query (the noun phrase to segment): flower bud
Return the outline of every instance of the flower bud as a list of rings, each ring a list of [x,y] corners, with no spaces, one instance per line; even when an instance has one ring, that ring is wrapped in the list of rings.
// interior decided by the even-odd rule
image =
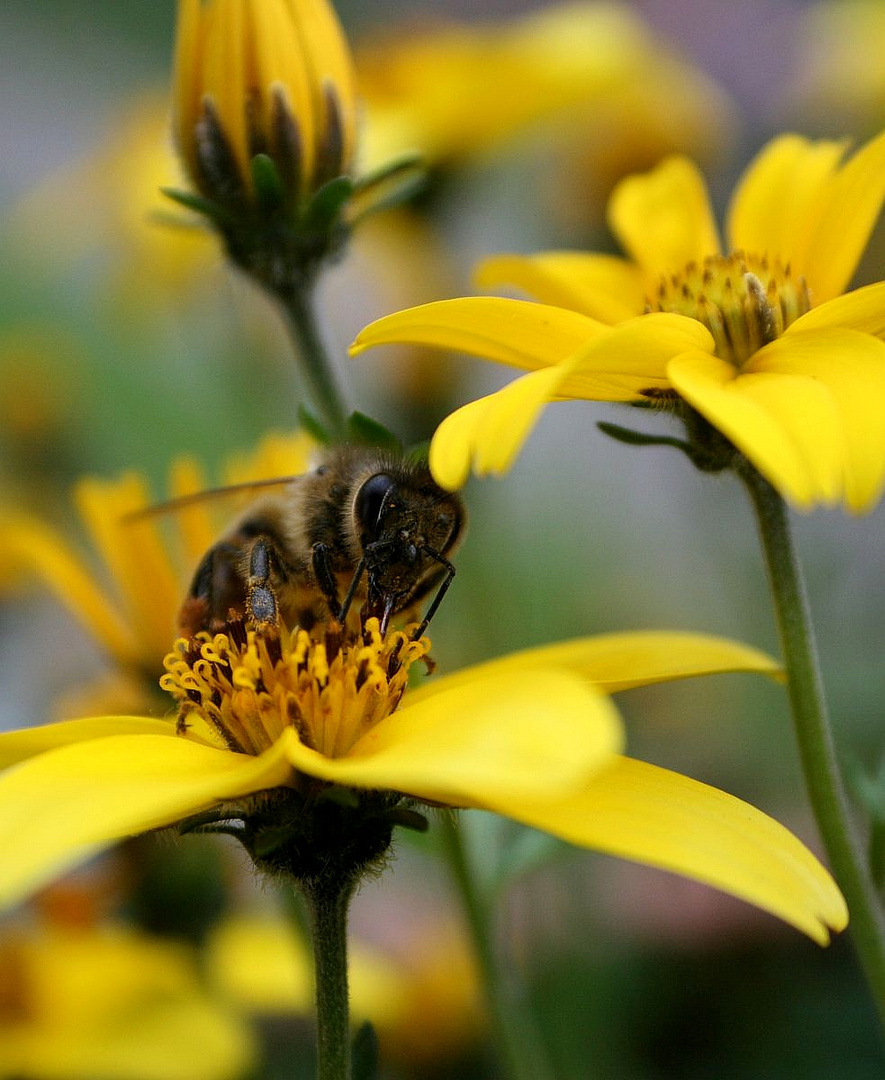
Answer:
[[[326,182],[349,171],[355,146],[355,95],[351,56],[335,13],[327,0],[179,0],[174,82],[174,136],[188,176],[202,197],[220,205],[252,204],[263,197],[256,184],[253,160],[260,154],[270,159],[278,179],[282,201],[291,211]]]

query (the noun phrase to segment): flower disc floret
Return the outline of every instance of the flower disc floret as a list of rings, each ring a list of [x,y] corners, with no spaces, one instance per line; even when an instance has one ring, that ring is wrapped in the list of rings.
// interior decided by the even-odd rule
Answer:
[[[788,327],[812,307],[804,277],[795,278],[788,263],[785,267],[776,259],[736,252],[729,255],[717,255],[704,258],[702,262],[691,261],[681,272],[661,277],[655,297],[647,302],[647,310],[673,313],[697,319],[707,327],[714,339],[716,355],[739,368],[761,348],[783,334]]]
[[[296,731],[301,743],[329,758],[344,757],[365,733],[396,710],[408,682],[408,672],[414,662],[427,656],[430,647],[426,637],[414,642],[403,631],[381,636],[377,619],[370,619],[361,633],[353,638],[331,625],[322,641],[314,641],[305,630],[271,626],[248,627],[242,623],[230,623],[228,633],[201,633],[192,639],[180,639],[165,660],[166,673],[160,683],[179,704],[178,731],[182,733],[201,720],[225,749],[256,756],[271,748],[289,727]]]

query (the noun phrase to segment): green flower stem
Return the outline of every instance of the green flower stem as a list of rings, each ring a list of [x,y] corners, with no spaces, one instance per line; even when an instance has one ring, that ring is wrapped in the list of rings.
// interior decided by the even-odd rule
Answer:
[[[302,882],[301,887],[309,911],[314,949],[316,995],[318,1080],[351,1080],[351,1050],[349,1018],[347,940],[347,916],[354,882],[332,882],[316,879]]]
[[[497,954],[493,939],[493,915],[480,893],[471,870],[458,823],[454,815],[447,815],[441,823],[448,858],[471,934],[497,1047],[510,1080],[552,1080],[553,1074],[540,1040],[535,1021],[527,1005],[523,991],[513,973],[504,969]]]
[[[851,810],[840,773],[820,677],[812,625],[801,570],[790,530],[787,508],[779,493],[752,468],[742,474],[755,508],[777,618],[788,683],[788,691],[803,769],[811,802],[835,877],[846,898],[850,912],[852,937],[873,992],[881,1019],[885,1025],[885,924],[881,904],[865,858],[864,846],[853,823]]]
[[[299,369],[312,407],[333,442],[341,441],[345,438],[347,426],[347,414],[317,322],[310,287],[292,289],[280,295],[290,332],[294,340]]]

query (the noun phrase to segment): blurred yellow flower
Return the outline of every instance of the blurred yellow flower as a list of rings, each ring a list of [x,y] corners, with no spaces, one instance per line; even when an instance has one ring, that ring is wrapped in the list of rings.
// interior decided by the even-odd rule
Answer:
[[[88,687],[66,702],[64,716],[104,709],[150,710],[157,707],[156,685],[189,578],[219,533],[216,507],[203,502],[181,509],[164,520],[151,517],[133,520],[126,517],[153,504],[145,478],[133,472],[112,481],[84,477],[73,491],[76,508],[94,554],[92,565],[84,560],[60,531],[35,515],[7,510],[0,514],[0,552],[9,571],[26,580],[32,578],[43,583],[74,616],[105,653],[115,670],[99,684]],[[305,433],[268,435],[251,454],[230,457],[222,469],[222,484],[233,484],[305,472],[315,442]],[[202,491],[209,486],[201,468],[192,459],[180,458],[171,465],[168,492],[171,499]]]
[[[863,132],[879,130],[885,120],[885,67],[882,63],[881,43],[885,37],[885,8],[879,0],[826,0],[802,6],[795,44],[798,55],[797,69],[791,84],[794,94],[789,107],[818,130],[848,130]]]
[[[722,670],[777,672],[775,661],[748,647],[716,638],[680,633],[631,633],[584,639],[515,654],[406,691],[407,670],[430,646],[395,632],[382,639],[372,619],[358,636],[330,627],[324,642],[311,641],[305,632],[231,623],[228,633],[182,641],[168,659],[164,684],[179,704],[178,723],[144,717],[97,717],[0,734],[0,788],[0,828],[5,844],[0,877],[0,902],[10,905],[91,853],[125,836],[184,822],[186,827],[214,825],[239,837],[259,867],[309,881],[341,864],[351,878],[378,862],[396,825],[414,823],[413,801],[494,811],[583,846],[658,866],[728,891],[784,919],[822,944],[848,921],[844,900],[828,873],[790,832],[743,801],[675,773],[620,755],[624,730],[606,692]]]
[[[354,939],[350,948],[349,979],[353,1027],[369,1019],[378,1033],[384,1060],[426,1065],[452,1059],[477,1041],[486,1027],[478,976],[465,938],[452,926],[436,922],[395,954]],[[304,941],[282,920],[262,915],[238,915],[223,920],[207,940],[207,973],[211,982],[232,1003],[254,1015],[292,1014],[312,1015],[314,1002],[314,961]]]
[[[145,294],[160,293],[166,301],[189,294],[196,280],[218,261],[212,236],[199,219],[172,208],[159,189],[179,184],[180,170],[170,142],[168,106],[163,93],[147,92],[126,103],[110,124],[107,138],[98,149],[40,182],[13,208],[10,224],[20,249],[29,255],[36,251],[47,264],[66,268],[74,261],[105,268],[103,294],[129,301],[132,311],[144,305]]]
[[[356,353],[385,342],[410,342],[459,349],[531,371],[502,390],[455,412],[437,429],[429,460],[438,482],[451,489],[463,484],[472,464],[479,474],[507,470],[547,402],[571,398],[650,402],[695,410],[734,445],[778,490],[800,508],[843,502],[855,513],[872,509],[885,487],[885,431],[878,405],[885,392],[885,281],[844,294],[885,198],[885,135],[878,136],[844,162],[845,144],[785,135],[770,142],[749,167],[734,193],[728,216],[728,244],[722,249],[704,182],[696,167],[684,157],[668,158],[649,174],[627,178],[613,191],[608,220],[631,258],[563,251],[532,256],[502,255],[484,261],[477,276],[483,286],[506,280],[534,294],[542,303],[490,298],[467,298],[426,305],[385,317],[361,331],[352,349]]]
[[[348,172],[353,157],[356,131],[354,78],[349,50],[331,4],[324,0],[179,0],[174,79],[174,130],[176,144],[192,184],[208,199],[224,203],[255,196],[251,162],[258,153],[272,158],[290,203],[295,205],[327,181]]]
[[[213,999],[203,987],[195,951],[187,944],[154,938],[120,926],[27,926],[10,923],[0,928],[0,1079],[5,1080],[239,1080],[253,1066],[257,1051],[250,1031],[239,1014]]]
[[[672,56],[628,6],[615,3],[590,3],[580,0],[548,6],[508,22],[485,20],[463,25],[446,24],[417,33],[387,32],[357,49],[358,86],[366,105],[367,123],[360,154],[370,168],[405,150],[418,150],[431,167],[446,167],[476,156],[488,158],[500,151],[503,143],[545,126],[565,137],[572,146],[590,140],[595,127],[616,131],[605,147],[586,146],[588,155],[608,169],[615,162],[652,162],[662,152],[678,148],[700,152],[719,143],[733,122],[733,110],[723,92],[709,79]],[[644,108],[653,101],[652,122]],[[640,146],[648,138],[648,153]]]

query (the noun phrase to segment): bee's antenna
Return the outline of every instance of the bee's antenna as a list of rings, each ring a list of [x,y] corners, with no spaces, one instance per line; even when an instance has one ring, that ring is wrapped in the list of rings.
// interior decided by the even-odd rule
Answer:
[[[204,490],[152,505],[123,515],[120,520],[124,523],[131,523],[158,515],[177,511],[199,503],[233,493],[241,493],[268,487],[282,486],[294,481],[295,475],[240,483]]]

